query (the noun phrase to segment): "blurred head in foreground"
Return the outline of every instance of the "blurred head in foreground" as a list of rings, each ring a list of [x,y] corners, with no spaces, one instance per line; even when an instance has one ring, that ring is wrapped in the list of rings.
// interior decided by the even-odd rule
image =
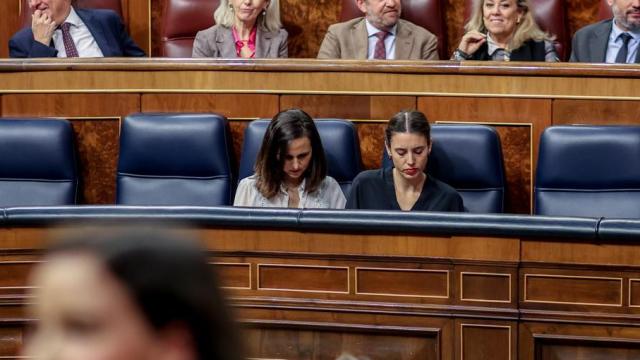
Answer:
[[[31,276],[31,284],[34,288],[35,302],[30,312],[39,321],[25,347],[25,355],[41,359],[84,360],[170,360],[239,359],[238,350],[226,309],[204,252],[193,242],[150,231],[122,231],[106,235],[91,233],[55,244],[49,251],[42,264],[37,266]]]

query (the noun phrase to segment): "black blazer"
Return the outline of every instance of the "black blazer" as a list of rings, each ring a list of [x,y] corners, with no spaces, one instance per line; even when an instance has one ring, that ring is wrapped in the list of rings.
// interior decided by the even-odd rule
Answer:
[[[543,41],[528,40],[520,47],[512,51],[510,58],[511,61],[540,61],[544,62],[546,58],[545,42]],[[484,43],[475,53],[473,53],[470,60],[481,60],[486,61],[491,59],[488,53],[488,44]]]

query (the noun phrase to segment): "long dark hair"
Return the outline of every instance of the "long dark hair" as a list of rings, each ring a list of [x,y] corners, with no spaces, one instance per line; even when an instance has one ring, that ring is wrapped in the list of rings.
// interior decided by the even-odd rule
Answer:
[[[188,239],[176,238],[157,231],[145,230],[121,229],[107,234],[90,231],[80,236],[77,235],[57,243],[49,249],[49,254],[70,253],[85,253],[96,257],[105,267],[128,291],[143,316],[155,331],[160,331],[171,325],[184,326],[189,332],[194,345],[198,360],[220,359],[229,360],[241,360],[241,353],[237,336],[231,323],[230,317],[205,253],[192,241]]]
[[[427,118],[422,112],[414,110],[410,110],[408,111],[401,111],[395,114],[389,121],[385,130],[385,140],[387,147],[390,147],[391,138],[394,133],[412,133],[424,135],[429,145],[431,142],[431,127]]]
[[[291,109],[280,112],[274,116],[267,129],[256,161],[255,170],[257,178],[256,184],[258,189],[265,198],[269,199],[274,197],[279,191],[281,184],[285,177],[283,168],[289,142],[304,137],[309,138],[312,149],[311,159],[309,166],[303,175],[306,180],[306,192],[311,193],[316,191],[326,176],[327,168],[323,146],[319,134],[312,118],[306,113],[299,109]]]

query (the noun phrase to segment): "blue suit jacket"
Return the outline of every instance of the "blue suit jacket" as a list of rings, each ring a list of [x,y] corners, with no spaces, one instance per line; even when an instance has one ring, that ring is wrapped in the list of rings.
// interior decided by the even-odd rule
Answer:
[[[135,42],[129,37],[119,16],[114,11],[103,9],[75,9],[76,12],[88,28],[105,57],[128,57],[145,56],[145,52],[135,44]],[[9,43],[10,57],[15,58],[52,57],[57,57],[57,50],[53,47],[53,42],[48,46],[34,40],[33,33],[31,27],[26,27],[18,32],[10,39]]]

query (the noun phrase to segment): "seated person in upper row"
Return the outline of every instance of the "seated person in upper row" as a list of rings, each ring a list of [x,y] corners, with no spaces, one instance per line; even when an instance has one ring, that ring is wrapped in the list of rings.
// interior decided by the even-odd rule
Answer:
[[[288,58],[287,33],[283,28],[280,21],[278,0],[221,0],[219,5],[214,14],[216,25],[197,33],[194,43],[192,57],[251,58]]]
[[[571,62],[614,63],[640,63],[640,55],[638,55],[638,46],[640,42],[640,1],[634,0],[607,0],[613,14],[613,18],[589,25],[577,31],[572,42],[572,53],[570,58]]]
[[[465,60],[522,61],[540,61],[555,62],[559,60],[554,48],[553,39],[539,28],[533,17],[529,0],[475,0],[473,6],[471,18],[465,26],[466,31],[458,47],[451,58],[458,61]]]
[[[267,128],[255,165],[255,174],[242,180],[238,186],[233,206],[308,208],[344,208],[346,200],[337,181],[328,175],[324,151],[319,134],[312,118],[302,110],[292,109],[276,114]]]
[[[364,171],[355,178],[346,205],[346,209],[360,209],[434,211],[443,211],[460,212],[464,211],[463,200],[456,190],[425,172],[432,145],[430,125],[424,114],[417,111],[401,111],[390,120],[385,131],[385,145],[388,156],[392,159],[393,168]]]
[[[321,45],[317,58],[322,59],[385,59],[438,60],[437,45],[437,37],[425,29],[401,18],[401,0],[353,0],[365,16],[330,26]]]
[[[72,5],[76,0],[29,0],[29,7],[33,11],[31,27],[24,28],[15,34],[9,41],[10,57],[17,58],[48,57],[98,57],[145,56],[144,51],[137,46],[127,33],[120,17],[114,11],[102,9],[75,9]]]

